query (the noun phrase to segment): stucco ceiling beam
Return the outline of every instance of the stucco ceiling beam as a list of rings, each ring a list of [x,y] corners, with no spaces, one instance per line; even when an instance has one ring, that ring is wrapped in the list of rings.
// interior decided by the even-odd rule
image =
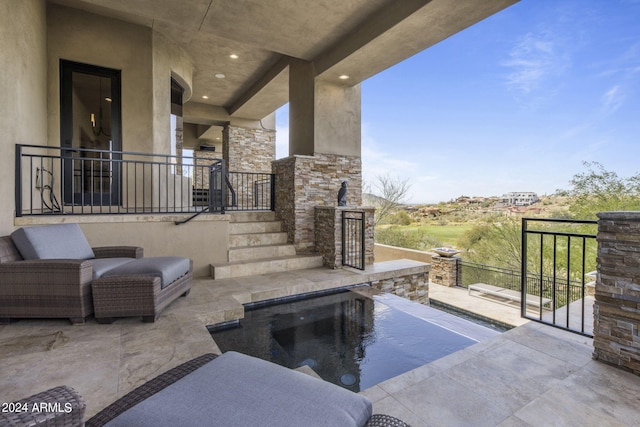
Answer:
[[[288,102],[288,68],[291,58],[284,56],[275,64],[235,100],[231,106],[227,108],[229,115],[248,118],[260,119],[269,114]]]
[[[371,15],[365,18],[360,25],[357,25],[354,29],[339,40],[332,46],[316,57],[314,61],[318,74],[321,74],[328,69],[356,52],[401,22],[421,8],[433,0],[404,0],[400,2],[394,2],[379,9]]]
[[[377,36],[373,30],[360,29],[353,32],[332,48],[318,57],[315,61],[319,78],[336,83],[357,84],[378,73],[422,51],[513,4],[520,0],[487,0],[480,2],[476,0],[432,0],[414,9],[412,13],[408,9],[392,18],[379,17],[381,23],[368,25],[380,26]],[[350,78],[346,82],[339,79],[341,74],[348,74]],[[376,14],[392,13],[385,8]],[[382,25],[387,27],[382,32]]]

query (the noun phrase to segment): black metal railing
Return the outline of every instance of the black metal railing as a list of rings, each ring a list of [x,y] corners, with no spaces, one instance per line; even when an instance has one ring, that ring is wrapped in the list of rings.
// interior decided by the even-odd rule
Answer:
[[[274,210],[275,196],[275,180],[272,174],[262,173],[236,172],[228,174],[228,186],[235,191],[229,193],[227,204],[227,210]]]
[[[589,336],[593,336],[593,327],[592,298],[588,295],[587,284],[596,269],[597,244],[596,240],[597,220],[581,220],[522,218],[522,260],[521,277],[523,282],[533,279],[534,291],[522,291],[522,316],[526,318]],[[552,303],[551,313],[544,312],[542,305],[535,316],[526,311],[527,293],[550,299]],[[537,223],[536,229],[532,228],[532,223]]]
[[[361,211],[352,211],[344,210],[342,213],[342,265],[364,270],[365,268],[365,214]]]
[[[460,261],[458,265],[457,282],[457,286],[466,288],[470,285],[478,283],[484,283],[503,288],[521,292],[522,274],[521,270],[516,270],[481,264],[474,263],[466,261]],[[529,297],[540,297],[547,298],[548,292],[540,292],[540,288],[545,289],[552,289],[554,282],[554,277],[550,276],[528,273],[526,279],[525,294]],[[557,297],[557,305],[564,305],[564,301],[574,302],[580,299],[581,295],[582,283],[574,280],[567,283],[566,278],[556,277],[555,284],[557,289],[562,289],[561,295],[565,298]],[[534,305],[538,306],[539,302]]]
[[[227,210],[273,210],[275,185],[273,175],[267,174],[226,172],[223,159],[208,159],[204,165],[201,158],[196,163],[194,157],[103,150],[26,145],[16,145],[15,162],[15,190],[16,216],[51,215],[131,214],[148,213],[192,213],[205,210],[212,212],[223,212]]]

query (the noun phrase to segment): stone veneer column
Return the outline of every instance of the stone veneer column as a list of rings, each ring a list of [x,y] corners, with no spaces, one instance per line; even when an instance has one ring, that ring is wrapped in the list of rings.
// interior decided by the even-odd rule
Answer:
[[[194,150],[194,164],[195,168],[194,175],[194,188],[199,189],[209,189],[209,175],[207,167],[211,165],[214,160],[221,159],[222,155],[220,152],[203,150]]]
[[[450,287],[456,286],[458,281],[458,265],[460,261],[460,257],[444,257],[433,253],[431,261],[432,266],[431,269],[431,281],[434,283],[445,286]]]
[[[594,311],[594,349],[593,358],[635,373],[640,376],[640,212],[608,212],[598,214],[599,219],[597,240],[598,244],[598,271],[596,283]]]
[[[361,157],[327,154],[317,154],[313,156],[296,155],[278,160],[273,163],[273,172],[276,176],[276,216],[283,224],[288,234],[288,242],[294,244],[299,252],[313,252],[315,248],[315,207],[320,206],[337,206],[337,195],[342,181],[348,180],[347,204],[353,206],[360,206],[362,198]]]
[[[226,163],[226,168],[228,172],[241,172],[272,173],[272,163],[275,158],[275,130],[245,128],[229,125],[223,129],[223,157]]]
[[[365,267],[374,264],[374,216],[375,208],[369,207],[357,207],[319,206],[315,208],[315,249],[319,254],[323,256],[323,264],[328,267],[334,269],[342,267],[342,213],[345,211],[356,211],[364,213],[365,223],[365,252],[364,256],[365,262]]]

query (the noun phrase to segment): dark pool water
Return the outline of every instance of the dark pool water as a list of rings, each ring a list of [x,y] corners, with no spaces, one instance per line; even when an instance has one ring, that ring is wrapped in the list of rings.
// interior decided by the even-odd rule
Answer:
[[[466,320],[389,294],[370,296],[356,290],[329,294],[249,309],[239,323],[229,327],[210,327],[211,335],[222,352],[233,350],[271,361],[290,368],[296,368],[307,365],[325,380],[354,391],[362,390],[476,343],[497,333]]]

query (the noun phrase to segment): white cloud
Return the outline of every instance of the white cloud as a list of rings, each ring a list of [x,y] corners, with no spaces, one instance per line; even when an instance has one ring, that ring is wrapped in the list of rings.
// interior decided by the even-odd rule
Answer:
[[[529,32],[518,41],[509,54],[509,59],[502,61],[501,65],[511,71],[506,76],[506,86],[519,97],[525,96],[529,97],[540,96],[540,91],[546,91],[545,97],[554,93],[550,89],[549,80],[564,73],[570,63],[569,57],[560,39],[549,31],[541,31],[536,34]]]
[[[615,85],[605,92],[602,98],[603,102],[603,109],[606,114],[611,114],[616,112],[624,103],[625,95],[622,93],[620,85]]]

